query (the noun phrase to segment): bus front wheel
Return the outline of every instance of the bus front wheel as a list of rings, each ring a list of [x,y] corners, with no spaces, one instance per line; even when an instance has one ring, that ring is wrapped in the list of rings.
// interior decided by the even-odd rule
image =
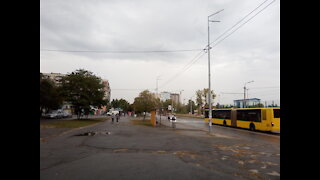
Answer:
[[[249,128],[250,128],[251,131],[255,131],[255,125],[252,123],[251,123]]]

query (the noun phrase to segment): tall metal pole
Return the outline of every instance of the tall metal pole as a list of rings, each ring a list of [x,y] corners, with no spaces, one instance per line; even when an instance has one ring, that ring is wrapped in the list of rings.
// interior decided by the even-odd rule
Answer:
[[[210,16],[208,16],[208,71],[209,91],[208,96],[209,96],[208,100],[209,106],[209,132],[211,132],[211,130],[212,122],[211,124],[212,118],[211,102],[211,78],[210,63],[210,47],[211,49],[210,44],[210,35],[209,20]]]
[[[208,101],[209,105],[209,132],[211,132],[212,122],[212,114],[211,97],[211,79],[210,62],[210,48],[211,50],[210,43],[210,30],[209,23],[212,22],[220,22],[218,21],[210,21],[210,17],[222,11],[223,11],[223,9],[215,13],[210,15],[209,17],[208,15],[208,48],[207,46],[208,50],[208,77],[209,91],[208,95],[209,97]]]
[[[156,88],[157,98],[158,96],[158,80],[160,80],[159,77],[161,76],[158,76],[156,80]]]
[[[246,85],[247,83],[251,83],[255,81],[252,81],[254,80],[247,82],[244,84],[244,94],[243,107],[244,109],[246,106]]]
[[[245,108],[245,103],[246,95],[245,97],[246,89],[245,84],[244,86],[244,97],[243,104],[243,108]]]
[[[246,93],[246,99],[249,99],[249,93],[248,95],[249,88],[246,88],[247,92]]]
[[[172,101],[171,113],[173,114],[173,95],[171,99]]]

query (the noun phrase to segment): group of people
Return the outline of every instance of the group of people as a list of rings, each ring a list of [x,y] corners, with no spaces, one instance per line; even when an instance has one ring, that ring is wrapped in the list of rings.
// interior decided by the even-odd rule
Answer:
[[[112,113],[111,118],[112,116],[112,123],[114,123],[114,119],[116,119],[116,121],[118,124],[120,117],[119,113]]]

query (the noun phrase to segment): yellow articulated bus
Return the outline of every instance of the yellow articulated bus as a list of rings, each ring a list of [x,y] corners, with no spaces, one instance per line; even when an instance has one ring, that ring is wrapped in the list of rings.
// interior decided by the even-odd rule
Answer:
[[[227,126],[243,128],[249,129],[253,131],[257,130],[264,131],[280,133],[280,110],[279,106],[274,108],[240,108],[234,109],[236,108],[228,109],[212,109],[212,123]],[[205,111],[205,121],[208,122],[209,112],[207,108]]]

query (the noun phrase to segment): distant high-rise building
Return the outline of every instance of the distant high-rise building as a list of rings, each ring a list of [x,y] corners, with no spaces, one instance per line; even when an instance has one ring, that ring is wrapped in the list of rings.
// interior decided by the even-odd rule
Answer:
[[[58,86],[62,83],[59,81],[63,78],[62,77],[66,76],[66,74],[56,73],[42,73],[43,77],[46,78],[50,79]]]
[[[170,97],[172,100],[174,104],[176,104],[180,103],[179,99],[180,101],[180,94],[176,93],[172,93],[171,92]]]
[[[170,92],[161,92],[160,95],[160,100],[163,101],[167,101],[165,100],[171,99],[170,96]]]
[[[111,92],[110,85],[108,80],[102,80],[102,84],[103,83],[105,87],[104,86],[105,95],[104,97],[106,100],[107,98],[110,103]]]
[[[180,98],[180,94],[176,93],[165,92],[161,92],[160,95],[160,100],[165,101],[169,99],[172,99],[173,103],[175,104],[179,103]]]

